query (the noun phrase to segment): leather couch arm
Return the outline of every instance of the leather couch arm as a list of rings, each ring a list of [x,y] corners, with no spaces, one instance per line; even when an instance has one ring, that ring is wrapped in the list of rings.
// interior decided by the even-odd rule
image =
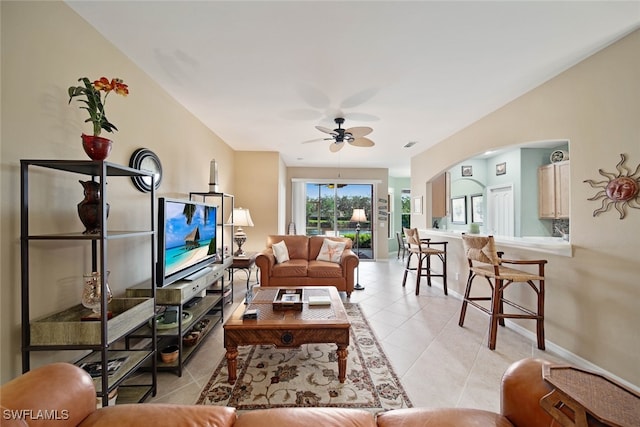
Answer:
[[[359,263],[359,259],[357,255],[350,249],[345,249],[341,257],[341,263],[345,276],[350,270],[353,274],[353,270],[357,267]]]
[[[350,249],[344,249],[341,259],[341,266],[343,274],[345,281],[346,289],[344,289],[349,297],[354,289],[355,275],[355,269],[359,263],[359,257]]]
[[[270,278],[272,269],[276,262],[275,256],[272,248],[267,248],[257,254],[255,263],[260,273],[260,282],[261,286],[269,286],[269,278]]]
[[[2,426],[13,424],[19,413],[29,426],[42,426],[53,425],[57,427],[76,426],[89,415],[96,411],[96,391],[90,375],[82,369],[72,364],[59,362],[46,365],[32,370],[4,384],[0,389],[0,404],[2,408],[1,422]]]
[[[515,425],[519,427],[531,427],[556,425],[550,415],[540,406],[540,400],[554,389],[545,382],[542,376],[542,367],[552,363],[542,359],[534,358],[526,358],[511,364],[502,377],[501,396],[501,413]]]

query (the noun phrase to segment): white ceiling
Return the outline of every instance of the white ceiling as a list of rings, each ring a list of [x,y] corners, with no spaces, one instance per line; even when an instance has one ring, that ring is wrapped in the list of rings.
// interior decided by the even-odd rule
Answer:
[[[183,1],[67,1],[69,5],[182,104],[235,150],[280,151],[287,166],[389,167],[391,176],[409,176],[410,158],[544,82],[640,26],[640,1],[613,2],[575,1],[467,1]],[[301,143],[325,136],[315,126],[335,127],[334,117],[345,116],[345,127],[368,126],[374,129],[368,137],[377,143],[373,148],[346,146],[336,154],[329,151],[329,141]],[[412,148],[402,148],[410,141],[417,142]]]

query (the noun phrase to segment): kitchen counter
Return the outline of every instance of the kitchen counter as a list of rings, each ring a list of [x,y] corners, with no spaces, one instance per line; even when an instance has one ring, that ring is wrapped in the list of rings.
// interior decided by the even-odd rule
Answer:
[[[530,250],[538,252],[549,253],[560,256],[572,257],[572,246],[569,242],[559,237],[552,237],[532,236],[518,237],[494,236],[496,244],[500,247],[510,247]],[[434,240],[440,238],[461,239],[461,235],[464,231],[456,230],[426,229],[419,229],[420,236],[424,238],[431,238]]]

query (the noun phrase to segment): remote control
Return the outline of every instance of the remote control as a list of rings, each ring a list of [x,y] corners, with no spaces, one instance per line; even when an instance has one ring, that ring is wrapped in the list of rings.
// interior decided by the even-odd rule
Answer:
[[[248,309],[247,311],[246,309],[243,315],[243,319],[257,319],[258,315],[258,310],[256,309]]]

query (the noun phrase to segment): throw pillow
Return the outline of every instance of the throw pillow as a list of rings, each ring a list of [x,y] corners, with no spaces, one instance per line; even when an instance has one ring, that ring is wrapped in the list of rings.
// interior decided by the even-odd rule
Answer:
[[[346,242],[335,241],[328,239],[324,239],[323,244],[318,255],[316,259],[320,261],[327,261],[335,263],[340,263],[342,254],[346,246]]]
[[[289,261],[289,256],[288,249],[284,241],[280,241],[280,242],[273,244],[272,247],[276,259],[276,263],[282,263],[288,261]]]

